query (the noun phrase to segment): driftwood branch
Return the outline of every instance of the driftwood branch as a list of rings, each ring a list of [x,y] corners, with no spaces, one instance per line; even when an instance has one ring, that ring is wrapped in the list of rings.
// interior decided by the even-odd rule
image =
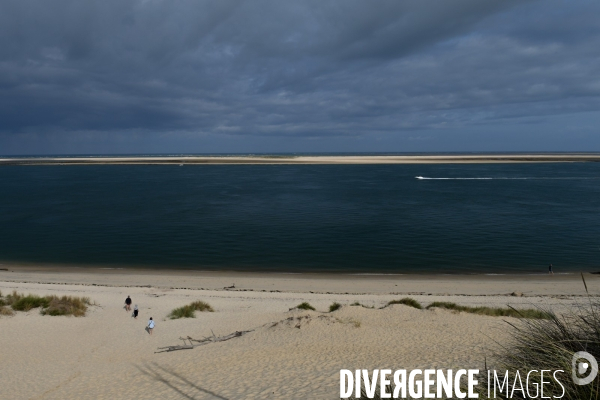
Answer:
[[[180,350],[194,349],[196,347],[204,345],[211,343],[221,342],[236,338],[253,331],[254,330],[242,331],[238,331],[231,333],[227,335],[217,337],[211,329],[212,337],[206,337],[203,339],[194,339],[189,336],[185,338],[181,337],[179,339],[183,341],[183,345],[178,345],[163,347],[159,347],[157,353],[166,352],[170,352]]]

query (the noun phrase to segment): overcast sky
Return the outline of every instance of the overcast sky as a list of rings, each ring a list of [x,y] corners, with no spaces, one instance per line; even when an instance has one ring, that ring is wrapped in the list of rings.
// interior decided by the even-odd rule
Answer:
[[[369,0],[292,0],[177,0],[1,0],[0,5],[0,154],[281,152],[544,151],[600,151],[600,1]]]

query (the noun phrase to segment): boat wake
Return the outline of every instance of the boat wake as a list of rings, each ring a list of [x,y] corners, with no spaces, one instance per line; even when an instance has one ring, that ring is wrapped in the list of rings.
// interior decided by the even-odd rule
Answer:
[[[526,178],[493,178],[489,177],[471,178],[443,178],[429,177],[417,176],[414,178],[421,180],[483,180],[504,179],[528,179]]]
[[[416,176],[415,179],[422,180],[585,180],[600,179],[600,177],[430,177]]]

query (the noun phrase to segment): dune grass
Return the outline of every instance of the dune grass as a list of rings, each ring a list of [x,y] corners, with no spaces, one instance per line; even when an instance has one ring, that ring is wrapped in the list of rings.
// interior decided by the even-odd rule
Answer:
[[[7,295],[3,300],[5,305],[11,305],[15,302],[19,300],[24,297],[25,297],[25,295],[17,293],[18,292],[14,291],[12,293]]]
[[[304,302],[295,307],[298,309],[307,310],[311,310],[315,311],[316,309],[311,305],[307,302]]]
[[[72,315],[76,317],[84,317],[87,310],[87,306],[91,304],[90,299],[86,297],[82,297],[64,296],[60,297],[56,296],[47,296],[46,298],[49,302],[48,306],[41,311],[42,315],[58,316],[63,315]]]
[[[524,319],[515,324],[509,322],[510,330],[510,339],[491,355],[495,370],[502,371],[511,370],[509,381],[508,394],[512,391],[516,370],[522,377],[530,370],[561,370],[565,371],[560,382],[564,385],[564,396],[561,397],[563,390],[554,380],[544,384],[544,396],[566,400],[595,399],[600,398],[600,386],[597,378],[591,384],[583,385],[576,385],[571,378],[572,368],[572,356],[579,351],[585,351],[600,361],[600,301],[590,297],[569,312],[558,316],[551,312],[547,312],[549,319]],[[481,387],[487,387],[487,371],[482,371],[481,378]],[[534,382],[530,381],[529,386],[540,385],[540,374],[533,375]],[[523,399],[517,385],[513,399]],[[511,398],[504,393],[498,395],[499,400]],[[588,290],[582,275],[583,282]]]
[[[168,317],[168,318],[172,319],[189,318],[195,318],[195,311],[206,312],[214,312],[214,310],[208,303],[201,301],[196,301],[186,305],[172,310]]]
[[[455,303],[447,302],[434,302],[426,307],[427,309],[436,308],[441,308],[461,312],[465,312],[480,315],[503,317],[509,317],[531,319],[551,319],[551,314],[546,311],[539,309],[516,309],[512,308],[484,307],[476,307],[462,306]]]
[[[503,373],[507,370],[512,371],[507,392],[504,388],[504,394],[498,393],[498,399],[515,399],[524,400],[519,391],[511,392],[514,381],[515,371],[519,371],[521,377],[527,376],[528,372],[534,370],[564,370],[569,376],[571,372],[571,359],[575,351],[587,351],[600,360],[600,302],[591,303],[584,309],[559,318],[551,312],[539,309],[517,310],[509,308],[472,307],[462,306],[448,302],[434,302],[425,308],[429,309],[437,307],[461,312],[467,312],[482,315],[520,317],[519,321],[507,322],[511,329],[511,337],[508,343],[500,346],[500,350],[494,354],[494,369]],[[581,386],[575,385],[570,378],[560,379],[565,388],[564,400],[600,399],[600,387],[596,384]],[[545,375],[544,395],[558,398],[562,392],[561,387]],[[484,391],[487,387],[487,370],[478,377],[482,391],[480,398],[487,398]],[[389,302],[388,305],[397,304],[412,305],[414,300],[409,298]],[[540,375],[531,374],[530,387],[540,386]],[[382,399],[381,393],[377,390],[373,399]],[[387,385],[387,393],[393,392],[393,386]],[[363,386],[361,398],[366,398],[366,392]],[[506,392],[512,395],[512,397],[505,396]]]
[[[350,304],[350,306],[359,306],[365,308],[373,309],[376,307],[372,306],[367,306],[357,301],[353,302],[355,303]]]
[[[30,294],[26,295],[14,291],[4,299],[4,302],[16,311],[29,311],[35,308],[41,308],[41,315],[57,316],[62,315],[84,316],[87,310],[87,306],[91,304],[90,299],[86,297],[64,296],[60,297],[56,296],[39,296]]]
[[[12,316],[14,315],[14,311],[8,307],[2,306],[0,306],[0,316]]]
[[[168,317],[171,319],[190,318],[195,318],[195,311],[191,306],[187,305],[172,310]]]
[[[48,306],[50,302],[48,298],[30,294],[26,295],[21,295],[15,292],[7,297],[9,303],[13,310],[18,311],[29,311],[34,308],[38,308],[40,307],[44,308]]]
[[[194,308],[194,310],[202,312],[214,312],[214,309],[208,303],[201,301],[196,301],[190,304],[190,306]]]
[[[421,304],[419,302],[412,298],[408,297],[397,300],[393,300],[387,303],[387,304],[384,308],[391,305],[398,304],[409,306],[417,309],[421,309],[423,308]]]
[[[329,312],[333,312],[341,308],[342,306],[342,305],[336,302],[333,302],[329,307]]]

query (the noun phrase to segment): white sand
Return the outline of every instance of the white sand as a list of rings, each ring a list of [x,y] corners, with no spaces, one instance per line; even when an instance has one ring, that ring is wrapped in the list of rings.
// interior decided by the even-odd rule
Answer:
[[[164,156],[142,157],[137,156],[119,157],[67,157],[59,158],[55,157],[23,158],[0,158],[0,165],[36,165],[59,164],[79,165],[84,164],[399,164],[474,163],[512,163],[535,162],[575,162],[600,161],[600,153],[560,153],[558,154],[489,154],[457,155],[410,155],[394,156],[386,155],[364,156],[360,155],[352,156]]]
[[[422,277],[364,278],[337,276],[305,277],[239,274],[171,274],[130,271],[105,271],[99,273],[18,270],[0,272],[0,289],[5,295],[13,290],[25,293],[87,296],[97,303],[83,318],[41,316],[38,310],[17,313],[15,317],[0,317],[0,397],[15,399],[254,399],[339,398],[339,369],[480,367],[494,340],[502,340],[506,327],[503,319],[437,310],[423,311],[397,305],[382,310],[348,306],[355,301],[378,307],[399,296],[382,284],[434,294],[412,296],[425,305],[435,300],[452,301],[462,304],[528,307],[541,304],[562,311],[577,301],[571,294],[582,295],[583,287],[573,276],[531,277],[526,279],[498,278]],[[183,351],[154,354],[158,347],[181,344],[180,336],[198,338],[211,335],[211,329],[217,336],[248,329],[256,330],[240,338]],[[196,319],[165,320],[170,310],[195,300],[207,301],[216,309],[214,313],[196,313]],[[325,311],[335,301],[347,306],[332,313],[287,310],[307,300],[320,311]],[[140,306],[140,317],[136,321],[122,307],[127,294]],[[588,285],[594,294],[600,293],[597,277],[588,275]],[[151,337],[144,329],[149,316],[155,317],[156,327]],[[229,291],[217,288],[232,281],[245,291]],[[528,288],[529,298],[501,295]],[[276,288],[282,292],[260,291],[262,286]],[[325,288],[337,293],[310,293]],[[152,287],[126,287],[145,283]],[[193,289],[202,284],[205,290]]]

